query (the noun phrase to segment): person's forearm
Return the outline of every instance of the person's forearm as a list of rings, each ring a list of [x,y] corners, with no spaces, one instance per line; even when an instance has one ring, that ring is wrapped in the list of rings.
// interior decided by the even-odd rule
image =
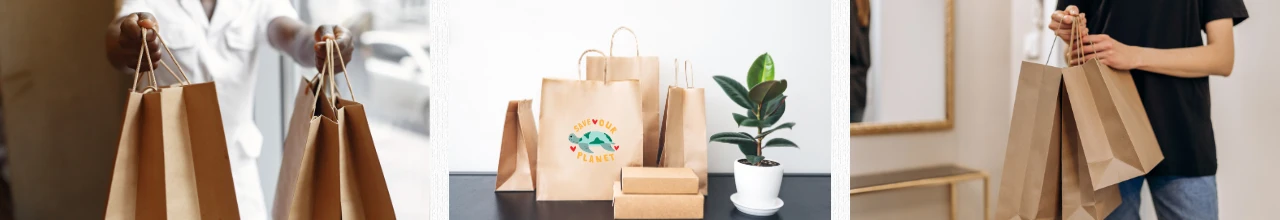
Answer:
[[[1232,72],[1234,57],[1233,47],[1211,44],[1203,46],[1186,48],[1168,49],[1140,48],[1139,56],[1141,60],[1138,69],[1177,77],[1192,78],[1204,77],[1212,75],[1229,76]]]
[[[315,42],[313,32],[308,31],[305,24],[295,19],[284,17],[272,19],[268,27],[268,37],[272,46],[278,50],[289,55],[294,61],[303,66],[315,66],[315,53],[314,46]]]
[[[1229,76],[1232,72],[1234,61],[1233,19],[1224,18],[1206,22],[1205,29],[1207,43],[1203,46],[1185,48],[1167,49],[1140,48],[1138,69],[1178,77],[1191,78],[1204,77],[1212,75]]]

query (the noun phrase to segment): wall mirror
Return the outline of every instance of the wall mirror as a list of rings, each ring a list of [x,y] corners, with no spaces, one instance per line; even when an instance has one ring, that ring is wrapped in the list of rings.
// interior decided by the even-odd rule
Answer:
[[[954,121],[954,61],[954,21],[953,0],[853,0],[851,30],[851,135],[857,135],[951,129]]]

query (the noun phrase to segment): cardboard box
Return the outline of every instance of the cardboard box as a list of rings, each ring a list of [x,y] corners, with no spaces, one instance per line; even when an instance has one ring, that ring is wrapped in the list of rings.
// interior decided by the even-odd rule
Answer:
[[[667,168],[645,167],[626,167],[622,169],[621,176],[622,192],[629,194],[699,194],[698,178],[691,168]]]
[[[702,219],[704,215],[704,196],[697,194],[684,194],[674,195],[652,194],[627,194],[622,191],[621,183],[615,181],[614,188],[614,197],[613,206],[615,219]]]

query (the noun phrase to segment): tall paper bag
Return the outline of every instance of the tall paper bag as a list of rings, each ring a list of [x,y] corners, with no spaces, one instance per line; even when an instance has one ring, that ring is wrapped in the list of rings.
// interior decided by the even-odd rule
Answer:
[[[1061,82],[1061,69],[1049,66],[1028,62],[1022,62],[1015,98],[1004,165],[997,202],[996,219],[1002,220],[1019,219],[1052,219],[1058,216],[1059,152],[1060,143],[1058,99]]]
[[[660,157],[658,159],[661,167],[676,167],[691,168],[699,179],[699,194],[707,195],[707,178],[708,168],[705,95],[703,88],[692,88],[691,73],[688,69],[689,61],[685,61],[686,74],[685,76],[686,88],[678,85],[681,80],[677,79],[675,85],[669,87],[665,111],[662,118],[661,134],[659,140]]]
[[[1088,168],[1082,155],[1083,151],[1071,108],[1062,108],[1062,164],[1061,168],[1062,174],[1061,192],[1062,200],[1062,219],[1069,220],[1103,220],[1122,203],[1117,184],[1094,190]],[[1070,98],[1062,98],[1062,106],[1070,106]]]
[[[502,139],[495,191],[534,191],[534,179],[536,175],[537,153],[537,129],[532,117],[532,100],[511,100],[507,108]]]
[[[642,98],[641,108],[644,126],[644,166],[651,167],[658,166],[657,162],[660,131],[659,104],[659,59],[655,56],[640,56],[638,38],[634,41],[636,45],[636,53],[635,57],[623,56],[613,56],[614,52],[613,44],[618,33],[625,30],[636,37],[635,33],[626,27],[620,27],[614,31],[610,40],[610,46],[609,55],[605,57],[597,56],[587,56],[586,75],[586,80],[638,80],[638,88]],[[607,64],[609,71],[604,71]]]
[[[618,180],[622,167],[642,166],[644,129],[641,110],[641,97],[636,80],[576,80],[544,78],[542,85],[538,134],[537,154],[536,199],[540,201],[553,200],[610,200],[612,196],[612,183]],[[596,50],[588,50],[583,56],[590,52],[601,53]],[[612,71],[612,67],[606,66],[606,70]]]

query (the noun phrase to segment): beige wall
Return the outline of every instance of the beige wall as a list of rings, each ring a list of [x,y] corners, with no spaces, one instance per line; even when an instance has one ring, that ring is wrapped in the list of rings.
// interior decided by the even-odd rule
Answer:
[[[954,129],[946,131],[851,137],[851,171],[853,175],[936,164],[953,163],[988,171],[992,176],[990,195],[993,209],[1004,157],[1012,93],[1013,63],[1022,59],[1022,41],[1011,32],[1013,25],[1024,25],[1010,19],[1014,9],[1023,10],[1028,4],[1012,0],[1012,4],[978,4],[971,2],[957,2],[956,39],[956,123]],[[1280,2],[1260,0],[1245,0],[1252,17],[1236,28],[1236,66],[1230,78],[1215,77],[1210,81],[1219,161],[1218,181],[1221,219],[1256,219],[1273,215],[1275,198],[1280,197],[1280,189],[1274,186],[1280,179],[1280,160],[1275,159],[1280,153],[1280,146],[1273,137],[1280,132],[1280,88],[1274,85],[1280,80],[1275,67],[1276,51],[1280,51],[1279,31],[1269,27],[1280,27],[1280,16],[1275,15]],[[945,219],[947,214],[946,191],[944,186],[861,195],[851,199],[851,219]],[[981,183],[974,182],[960,185],[960,219],[981,219]],[[1148,198],[1144,203],[1143,216],[1147,219],[1155,219]]]
[[[106,61],[103,43],[107,23],[112,19],[114,2],[97,0],[25,0],[21,1],[0,1],[0,51],[0,81],[3,85],[5,128],[9,136],[9,165],[17,219],[87,219],[102,218],[110,175],[129,78],[113,70]]]
[[[955,109],[956,119],[954,129],[946,131],[851,137],[851,171],[853,175],[937,164],[955,163],[994,172],[1000,170],[1010,109],[1009,68],[1010,52],[1009,21],[1010,6],[1002,4],[977,4],[967,1],[956,1],[955,9]],[[944,219],[948,213],[945,187],[927,188],[860,195],[851,199],[851,219]],[[960,185],[960,215],[968,219],[981,219],[981,182],[973,182]]]
[[[1280,56],[1275,53],[1280,50],[1280,31],[1274,27],[1280,27],[1280,1],[1266,0],[1244,0],[1251,17],[1236,27],[1235,38],[1236,48],[1235,65],[1232,76],[1225,78],[1218,77],[1211,79],[1212,109],[1219,162],[1218,174],[1220,215],[1222,219],[1256,219],[1273,218],[1276,214],[1276,198],[1280,198],[1280,170],[1280,143],[1276,137],[1280,132],[1280,80],[1280,69],[1275,64]]]

